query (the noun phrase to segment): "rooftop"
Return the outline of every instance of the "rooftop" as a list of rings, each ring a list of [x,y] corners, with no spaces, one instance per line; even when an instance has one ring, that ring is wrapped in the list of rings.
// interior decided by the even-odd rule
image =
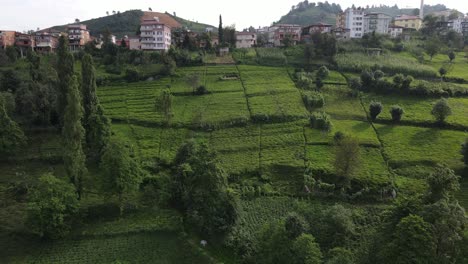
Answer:
[[[395,20],[407,20],[422,19],[418,16],[413,16],[405,15],[401,15],[403,16],[396,17]]]

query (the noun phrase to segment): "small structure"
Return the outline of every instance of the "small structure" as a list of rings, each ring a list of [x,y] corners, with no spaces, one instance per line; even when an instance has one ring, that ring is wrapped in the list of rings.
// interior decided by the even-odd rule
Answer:
[[[221,57],[229,55],[229,47],[220,47],[219,50],[219,56],[221,56]]]
[[[256,45],[257,36],[256,33],[246,32],[236,32],[236,48],[251,48],[255,45]]]
[[[350,29],[345,28],[341,27],[338,27],[334,29],[333,28],[332,32],[337,40],[349,40],[350,38]]]
[[[206,247],[208,243],[206,240],[201,240],[200,243],[201,246]]]
[[[400,26],[399,26],[391,25],[393,26],[389,26],[388,33],[389,34],[391,38],[395,38],[399,37],[403,34],[403,30],[404,28]]]

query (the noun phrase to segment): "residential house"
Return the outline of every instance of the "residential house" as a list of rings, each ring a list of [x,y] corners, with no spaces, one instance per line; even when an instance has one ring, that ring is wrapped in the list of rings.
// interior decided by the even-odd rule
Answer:
[[[0,48],[5,49],[9,46],[13,46],[15,43],[15,38],[16,32],[14,31],[0,31]]]
[[[415,16],[404,15],[397,17],[396,16],[394,23],[395,26],[398,26],[406,28],[411,28],[417,30],[418,30],[422,27],[423,23],[421,18],[419,16]]]
[[[129,37],[129,46],[128,46],[130,50],[141,50],[141,48],[140,37],[138,36],[131,36],[133,37]]]
[[[300,42],[300,40],[302,28],[300,25],[288,24],[278,24],[269,28],[268,37],[268,42],[274,45],[275,46],[284,46],[283,42],[286,38],[290,38],[292,42],[292,45],[295,45]]]
[[[335,38],[338,40],[346,40],[350,39],[350,29],[345,28],[341,27],[337,27],[333,29],[332,30],[332,34],[334,34]]]
[[[332,29],[332,25],[328,24],[320,23],[316,24],[313,24],[302,28],[301,40],[307,43],[310,43],[311,39],[311,36],[316,33],[321,33],[319,34],[326,33],[331,33]]]
[[[403,35],[403,30],[404,28],[400,26],[391,25],[388,29],[388,34],[389,34],[391,38],[397,38]]]
[[[454,26],[452,25],[454,25],[453,21],[437,21],[436,24],[436,29],[439,33],[443,35],[447,34],[450,30],[453,30]]]
[[[82,49],[91,39],[89,31],[87,29],[86,25],[80,24],[73,24],[67,26],[68,37],[70,50],[73,51],[77,51]]]
[[[21,57],[23,57],[25,52],[29,50],[33,50],[35,46],[35,40],[33,35],[20,33],[18,31],[15,36],[15,45],[19,48],[21,55]]]
[[[128,37],[129,36],[124,36],[124,38],[118,40],[117,39],[115,44],[120,47],[122,46],[122,42],[125,42],[125,47],[128,49],[130,49],[130,41]]]
[[[390,22],[391,22],[392,18],[391,16],[381,13],[369,13],[364,15],[364,34],[373,32],[381,34],[388,34]]]
[[[350,37],[353,38],[361,38],[364,34],[364,16],[365,14],[364,9],[360,8],[349,8],[344,11],[345,20],[345,24],[344,28],[346,28],[350,29]]]
[[[39,53],[53,53],[57,47],[58,45],[58,37],[56,34],[52,34],[47,32],[39,32],[34,36],[35,46],[35,51]]]
[[[142,50],[151,51],[168,51],[171,45],[172,39],[172,29],[179,28],[181,27],[180,23],[170,16],[166,14],[162,13],[154,12],[145,12],[141,20],[141,25],[140,29],[141,33],[140,37],[141,47]]]
[[[246,32],[236,32],[236,48],[251,48],[255,45],[256,45],[257,38],[257,34],[256,33]]]
[[[462,31],[462,33],[465,39],[465,43],[468,43],[468,20],[465,20],[465,21],[461,23]]]

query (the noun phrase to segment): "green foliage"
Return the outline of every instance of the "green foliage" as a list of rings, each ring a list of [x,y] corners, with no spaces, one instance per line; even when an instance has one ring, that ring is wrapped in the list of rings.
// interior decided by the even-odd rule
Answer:
[[[203,95],[208,93],[208,91],[206,87],[207,86],[201,85],[200,86],[196,88],[196,90],[195,94],[198,95]]]
[[[369,106],[369,114],[371,118],[372,121],[375,121],[378,115],[382,112],[383,106],[380,102],[371,102]]]
[[[319,245],[315,242],[315,238],[309,234],[302,234],[296,238],[292,244],[291,249],[293,253],[293,258],[288,263],[303,264],[318,264],[322,263],[322,254]]]
[[[175,175],[173,179],[173,198],[174,202],[179,208],[183,209],[188,220],[201,234],[210,236],[227,232],[235,224],[237,217],[237,202],[230,192],[227,187],[227,176],[223,169],[220,167],[215,153],[209,149],[206,144],[193,141],[189,141],[180,148],[174,161],[176,168]]]
[[[308,225],[304,218],[296,213],[289,213],[285,220],[285,229],[287,234],[290,239],[294,239],[298,238],[301,234],[306,233],[308,230]]]
[[[102,157],[100,168],[102,172],[103,179],[102,184],[102,191],[109,195],[117,195],[119,199],[121,211],[123,211],[123,203],[129,199],[136,192],[143,177],[143,173],[138,160],[135,155],[133,148],[129,145],[123,143],[116,139],[111,139],[109,143],[105,148]]]
[[[324,3],[320,2],[318,4],[306,1],[303,1],[293,6],[289,13],[281,17],[278,23],[285,24],[298,24],[304,26],[316,23],[326,23],[333,24],[335,23],[336,15],[337,14],[342,11],[340,6],[334,3],[330,4],[327,2]]]
[[[6,108],[3,98],[0,98],[0,157],[4,158],[12,154],[16,153],[20,147],[24,146],[26,142],[26,138],[23,132],[16,122],[11,119],[8,114]]]
[[[425,221],[422,217],[410,214],[409,216],[402,218],[396,227],[393,243],[394,256],[392,259],[398,263],[432,263],[435,251],[435,247],[430,224]]]
[[[79,198],[81,198],[82,191],[83,189],[82,180],[87,171],[85,162],[86,158],[83,149],[83,143],[85,135],[85,131],[82,125],[83,111],[81,103],[82,99],[79,90],[78,90],[76,77],[72,77],[70,85],[67,91],[67,103],[64,115],[64,125],[62,130],[63,150],[63,158],[66,172],[70,180],[75,186]]]
[[[354,264],[354,257],[353,253],[349,250],[339,247],[338,247],[331,249],[328,253],[329,257],[325,264]]]
[[[434,37],[434,38],[427,40],[424,47],[425,51],[430,57],[430,58],[432,62],[433,57],[439,53],[441,49],[442,44],[440,40],[438,38]]]
[[[290,248],[291,242],[287,235],[284,225],[284,223],[280,221],[281,222],[271,222],[264,226],[260,231],[258,238],[258,248],[254,263],[289,263],[292,257],[292,252],[290,252]]]
[[[38,186],[32,191],[28,207],[28,218],[27,225],[32,231],[42,237],[54,239],[60,238],[66,235],[71,230],[71,225],[78,210],[79,205],[74,187],[70,184],[49,174],[46,174],[40,177]]]
[[[12,70],[8,70],[4,71],[0,79],[0,91],[5,92],[5,91],[14,92],[18,89],[21,83],[21,79],[16,71]]]
[[[138,82],[140,79],[140,72],[135,68],[127,68],[125,72],[125,78],[127,81],[128,82]]]
[[[454,193],[460,189],[460,182],[459,184],[460,176],[455,175],[454,171],[448,168],[444,167],[436,167],[434,173],[430,174],[428,178],[427,177],[427,182],[429,186],[429,199],[433,201],[439,200],[443,198],[450,198]]]
[[[335,146],[335,155],[334,166],[336,175],[344,178],[344,182],[343,186],[347,187],[349,183],[351,177],[355,177],[359,172],[361,160],[359,142],[357,139],[348,136],[338,142],[340,143]]]
[[[320,108],[324,106],[325,105],[325,101],[324,97],[321,93],[317,92],[306,92],[308,93],[303,93],[303,97],[304,105],[305,105],[307,109],[311,110],[316,108]]]
[[[448,55],[448,57],[451,63],[452,61],[453,63],[453,61],[456,57],[456,55],[454,51],[450,51]]]
[[[433,107],[431,113],[433,115],[437,122],[442,123],[444,123],[447,117],[452,114],[452,112],[451,108],[448,103],[448,101],[444,98],[442,99],[440,99]]]
[[[74,59],[72,54],[70,53],[68,45],[68,39],[63,36],[59,37],[59,43],[57,49],[57,67],[56,69],[58,77],[58,84],[57,107],[57,113],[61,114],[60,119],[61,123],[63,126],[65,109],[68,103],[68,91],[73,85],[77,85],[73,80],[75,72],[74,71]]]
[[[327,132],[331,131],[333,124],[332,124],[330,116],[324,112],[315,112],[311,114],[310,119],[310,123],[312,128],[314,128]]]
[[[168,89],[164,89],[156,100],[155,107],[156,105],[157,110],[163,113],[167,123],[168,123],[173,115],[172,105],[173,103],[173,97],[170,90]]]
[[[399,122],[401,119],[404,113],[404,109],[397,105],[391,106],[390,113],[392,117],[392,121],[397,122]]]
[[[461,146],[461,155],[463,156],[463,160],[465,165],[468,165],[468,137],[463,144]]]
[[[447,73],[447,69],[443,67],[442,66],[439,70],[439,73],[441,77],[444,77]]]

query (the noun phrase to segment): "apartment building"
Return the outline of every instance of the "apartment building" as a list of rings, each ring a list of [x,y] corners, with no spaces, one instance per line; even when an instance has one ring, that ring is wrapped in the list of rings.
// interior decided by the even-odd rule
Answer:
[[[403,16],[396,17],[394,23],[395,26],[399,26],[405,28],[409,28],[413,29],[418,30],[421,28],[423,23],[421,18],[419,16],[415,16],[401,15]]]
[[[141,36],[141,49],[143,50],[164,51],[168,51],[171,45],[171,28],[160,21],[159,17],[155,17],[151,19],[146,19],[141,23],[141,27],[140,29],[141,33],[140,38]]]
[[[466,21],[464,18],[459,18],[449,21],[452,22],[452,27],[453,27],[452,29],[458,33],[463,34],[463,30],[462,23]]]
[[[309,43],[311,42],[311,38],[313,34],[318,33],[322,34],[325,33],[331,33],[332,31],[332,25],[328,24],[320,23],[316,24],[314,24],[306,26],[302,28],[301,40],[307,43]]]
[[[257,38],[257,34],[256,33],[248,32],[236,32],[236,48],[250,48],[256,45]]]
[[[0,31],[0,48],[5,49],[9,46],[13,46],[15,43],[15,36],[16,32],[14,31]]]
[[[50,53],[54,52],[58,45],[58,40],[59,36],[55,34],[53,34],[46,32],[38,32],[34,37],[35,47],[35,51],[39,53]]]
[[[350,30],[350,38],[361,38],[364,34],[364,18],[365,14],[364,9],[360,8],[355,9],[349,8],[344,11],[345,19],[345,28],[351,29]]]
[[[295,45],[300,42],[302,28],[300,25],[288,24],[278,24],[269,28],[268,37],[268,42],[274,45],[275,46],[284,46],[283,42],[286,38],[290,37],[293,43],[291,44]]]
[[[72,24],[74,25],[69,25],[67,26],[67,30],[69,42],[69,46],[71,51],[77,51],[83,48],[91,39],[89,31],[87,29],[86,25],[80,24]]]
[[[388,15],[381,13],[369,13],[364,15],[364,33],[371,33],[373,32],[381,34],[388,34],[388,32],[390,24],[392,17]]]

